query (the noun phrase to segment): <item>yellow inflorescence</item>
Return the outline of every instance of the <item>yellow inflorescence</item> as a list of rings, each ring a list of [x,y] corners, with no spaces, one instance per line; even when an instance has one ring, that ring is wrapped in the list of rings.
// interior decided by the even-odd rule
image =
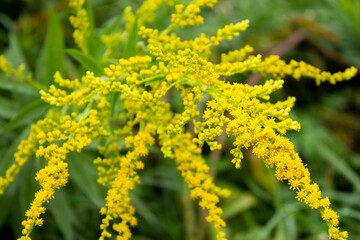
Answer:
[[[31,128],[29,136],[26,140],[22,140],[18,147],[18,149],[14,156],[15,158],[15,162],[17,163],[13,163],[7,170],[5,174],[5,177],[0,177],[0,195],[2,195],[5,189],[9,184],[13,182],[14,178],[27,161],[31,155],[32,156],[35,152],[38,144],[37,137],[38,133],[40,132],[42,127],[46,124],[47,120],[48,119],[43,119],[45,120],[39,120],[37,124],[34,124]]]
[[[5,56],[4,55],[0,55],[0,71],[5,73],[8,76],[12,76],[24,82],[29,82],[33,80],[32,74],[30,73],[26,75],[24,74],[25,66],[26,65],[22,64],[15,70],[13,67],[12,63],[8,62]]]
[[[280,59],[279,56],[273,55],[265,59],[262,63],[258,65],[256,70],[264,75],[269,75],[275,78],[280,79],[284,78],[287,75],[291,76],[296,79],[300,79],[302,77],[308,77],[316,79],[316,84],[319,85],[323,82],[329,81],[332,84],[345,80],[349,80],[357,74],[357,69],[354,67],[347,68],[344,72],[339,72],[332,74],[330,72],[322,71],[319,69],[304,62],[300,61],[291,60],[288,64],[283,60]]]
[[[85,0],[72,0],[69,2],[69,6],[75,11],[75,16],[70,16],[70,21],[73,26],[75,29],[73,33],[73,37],[78,47],[83,51],[87,53],[88,49],[86,41],[87,33],[89,27],[89,23],[88,14],[86,10],[83,7]]]
[[[253,48],[251,46],[247,45],[246,46],[238,50],[231,51],[226,54],[225,53],[221,54],[221,63],[222,63],[241,62],[246,56],[248,54],[252,52],[253,52]]]
[[[101,40],[104,44],[106,46],[106,50],[103,56],[104,62],[106,62],[107,58],[113,53],[117,53],[115,52],[119,49],[119,45],[120,47],[123,40],[123,36],[119,33],[114,33],[107,35],[105,34],[101,36]]]
[[[222,40],[232,40],[234,36],[238,36],[240,35],[239,33],[240,31],[244,31],[248,28],[249,24],[249,20],[242,20],[244,21],[234,24],[236,25],[232,24],[227,25],[222,29],[218,29],[217,32],[216,36],[211,37],[210,39],[213,45],[215,46],[219,45]]]
[[[222,210],[219,206],[220,197],[228,197],[229,191],[217,187],[201,154],[203,144],[207,144],[212,151],[222,147],[216,140],[226,126],[226,133],[235,137],[234,148],[230,152],[234,157],[232,161],[238,169],[243,159],[242,149],[252,147],[255,155],[265,161],[266,166],[275,168],[275,176],[280,181],[287,181],[290,188],[296,192],[298,200],[319,211],[329,226],[329,238],[343,240],[347,238],[347,232],[339,232],[338,214],[330,208],[330,202],[327,197],[323,198],[318,185],[311,181],[309,172],[295,151],[292,143],[284,136],[288,130],[300,130],[300,124],[289,118],[289,113],[295,102],[293,97],[275,103],[269,102],[271,93],[281,88],[284,83],[281,79],[288,75],[298,79],[303,76],[314,78],[318,84],[325,81],[332,83],[350,79],[358,71],[353,67],[334,74],[322,71],[306,63],[293,61],[286,63],[277,56],[271,56],[263,60],[261,55],[249,55],[253,50],[251,46],[246,46],[241,49],[222,54],[220,64],[209,61],[215,47],[223,40],[230,40],[248,27],[248,20],[219,29],[215,36],[208,37],[203,33],[193,40],[183,40],[171,31],[180,27],[197,25],[203,22],[200,12],[202,6],[213,7],[217,0],[196,0],[187,5],[179,4],[175,6],[170,25],[161,31],[147,27],[146,23],[153,21],[160,6],[167,5],[173,6],[175,1],[148,0],[133,14],[130,8],[125,8],[123,17],[126,21],[125,32],[101,36],[105,51],[101,59],[106,63],[111,56],[120,55],[116,52],[130,32],[139,27],[139,35],[148,42],[137,54],[104,67],[104,76],[97,76],[89,71],[79,79],[71,80],[63,78],[57,71],[54,76],[54,84],[46,91],[40,91],[42,100],[54,106],[54,110],[49,111],[46,117],[32,126],[28,139],[21,142],[15,155],[15,162],[0,179],[0,191],[1,195],[32,154],[47,161],[47,166],[39,171],[35,178],[41,186],[23,220],[22,240],[28,239],[33,227],[43,225],[42,215],[45,211],[44,203],[52,199],[56,190],[65,186],[68,179],[68,168],[66,156],[69,152],[79,152],[94,142],[98,145],[99,156],[94,161],[98,171],[98,183],[109,188],[107,193],[106,204],[99,212],[103,217],[100,227],[102,232],[99,239],[108,239],[115,235],[118,240],[131,239],[131,227],[136,226],[135,209],[131,204],[129,193],[141,181],[137,171],[144,168],[143,159],[149,155],[149,147],[158,145],[165,158],[173,159],[190,190],[191,198],[199,200],[199,206],[208,211],[206,220],[214,225],[217,240],[227,239],[223,228],[227,225],[221,217]],[[76,43],[86,54],[89,50],[86,43],[86,37],[89,25],[87,13],[83,8],[84,0],[71,0],[69,6],[77,13],[69,19],[75,28],[73,35]],[[274,79],[266,81],[263,85],[251,86],[244,84],[227,82],[226,77],[247,72],[259,72]],[[9,75],[22,76],[23,66],[14,71],[4,56],[0,56],[0,70]],[[166,98],[177,91],[182,99],[183,112],[174,112]],[[205,95],[211,99],[206,101],[206,109],[202,112],[196,107]],[[185,131],[190,122],[194,123],[195,138]]]
[[[202,16],[198,14],[201,12],[200,7],[205,6],[205,5],[211,8],[212,8],[217,1],[218,0],[198,0],[196,1],[191,3],[186,6],[182,4],[179,4],[175,5],[175,13],[171,15],[171,22],[172,24],[163,32],[169,32],[174,29],[179,27],[192,26],[202,24],[204,20]]]
[[[174,152],[174,157],[178,165],[178,169],[181,173],[184,180],[188,185],[190,189],[190,195],[192,199],[200,199],[199,206],[208,211],[207,221],[214,224],[214,228],[217,230],[216,239],[218,240],[224,240],[226,235],[221,229],[227,225],[221,217],[222,209],[217,205],[220,199],[218,195],[222,191],[215,191],[216,187],[213,183],[213,179],[208,174],[209,169],[201,155],[201,148],[192,142],[190,134],[180,134],[171,140],[171,144]],[[223,192],[224,196],[228,196],[228,192]]]

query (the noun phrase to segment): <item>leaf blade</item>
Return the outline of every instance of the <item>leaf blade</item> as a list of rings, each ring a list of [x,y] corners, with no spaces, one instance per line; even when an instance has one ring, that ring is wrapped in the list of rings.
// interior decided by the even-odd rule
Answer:
[[[91,71],[95,73],[94,74],[99,76],[103,75],[103,70],[101,66],[96,59],[88,55],[87,55],[80,51],[75,49],[67,49],[66,52],[67,53],[77,61],[86,69]]]

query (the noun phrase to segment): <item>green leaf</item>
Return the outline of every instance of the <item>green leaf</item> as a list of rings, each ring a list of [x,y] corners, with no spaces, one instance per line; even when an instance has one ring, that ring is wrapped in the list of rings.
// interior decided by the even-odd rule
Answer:
[[[0,196],[0,204],[1,208],[0,215],[0,225],[1,227],[4,222],[5,221],[9,221],[8,215],[11,211],[11,207],[16,201],[16,200],[18,197],[17,191],[19,186],[20,186],[20,182],[15,179],[15,180],[6,190],[3,195]]]
[[[223,207],[223,211],[222,218],[225,220],[229,219],[232,217],[237,215],[242,212],[251,208],[257,204],[257,200],[256,199],[251,193],[245,192],[241,190],[237,187],[227,182],[220,182],[220,186],[224,188],[229,189],[232,193],[229,198],[225,199],[224,200]]]
[[[72,227],[71,218],[71,209],[68,202],[66,194],[63,189],[56,190],[56,192],[54,198],[55,199],[52,199],[48,205],[48,208],[54,217],[56,223],[63,235],[63,239],[70,240],[74,239],[74,232]]]
[[[15,116],[1,129],[0,134],[2,134],[10,130],[14,127],[25,122],[28,122],[36,117],[40,116],[38,109],[41,112],[45,113],[45,111],[49,108],[48,104],[44,102],[40,99],[37,99],[32,102],[23,108],[18,112],[16,116]]]
[[[69,169],[71,178],[73,179],[75,183],[84,193],[96,206],[100,207],[104,206],[105,202],[105,190],[101,188],[101,187],[97,182],[97,171],[96,167],[93,163],[94,157],[88,154],[82,153],[70,153],[68,156]]]
[[[26,212],[29,208],[30,207],[30,203],[33,201],[35,192],[38,190],[39,186],[37,182],[35,181],[36,171],[34,157],[31,157],[28,161],[23,167],[21,171],[21,176],[20,195],[21,206],[22,212]]]
[[[17,148],[21,141],[29,136],[30,128],[31,127],[27,127],[12,141],[10,146],[8,147],[6,152],[0,159],[0,175],[3,176],[8,168],[10,167],[13,162],[14,164],[14,154],[17,150]]]
[[[96,36],[94,28],[94,18],[93,9],[91,1],[86,1],[86,9],[88,17],[89,27],[86,34],[86,42],[89,52],[89,54],[93,57],[97,57],[97,55],[102,45],[102,44],[99,38]]]
[[[124,49],[122,57],[127,59],[128,58],[135,55],[137,51],[137,44],[139,27],[138,24],[138,20],[137,16],[136,16],[133,27],[132,28],[129,34],[126,45]]]
[[[352,183],[355,190],[359,192],[360,190],[360,178],[357,174],[349,165],[344,159],[338,156],[330,149],[323,144],[320,143],[316,145],[319,151],[325,158],[325,159],[333,165],[335,169],[337,169],[339,173],[340,174],[350,182]]]
[[[276,212],[270,220],[269,218],[269,220],[265,226],[250,231],[248,235],[243,239],[247,240],[254,239],[259,240],[263,240],[270,239],[270,236],[271,232],[279,223],[290,215],[295,213],[297,211],[302,207],[299,202],[294,204],[289,204],[285,206],[281,209],[277,211]]]
[[[0,89],[6,90],[11,92],[15,92],[31,96],[40,96],[39,91],[29,86],[22,82],[12,80],[4,74],[0,74]]]
[[[0,21],[1,25],[5,27],[8,31],[10,31],[13,25],[13,21],[8,15],[1,12],[0,13]]]
[[[276,229],[276,233],[273,239],[275,240],[279,240],[288,239],[294,240],[298,239],[297,236],[297,224],[294,215],[289,215],[285,217],[284,217],[278,225]]]
[[[112,93],[110,105],[111,113],[111,126],[110,124],[111,131],[113,131],[114,121],[114,117],[117,109],[115,109],[119,106],[118,103],[120,94],[119,92],[116,92]]]
[[[137,214],[138,214],[147,221],[147,222],[153,224],[151,225],[157,228],[156,230],[161,229],[162,225],[160,222],[158,217],[153,212],[149,206],[135,195],[130,193],[132,204],[137,210]]]
[[[158,82],[165,79],[164,76],[163,76],[159,75],[161,76],[157,76],[151,77],[154,79],[151,79],[145,82],[145,86],[148,86],[152,84],[153,83]]]
[[[86,1],[86,8],[88,19],[89,24],[88,31],[93,33],[94,31],[94,19],[93,8],[91,2],[92,1]],[[90,38],[89,40],[91,40]]]
[[[0,97],[0,117],[1,117],[9,119],[13,118],[17,113],[19,109],[19,105],[17,103],[7,99],[7,98]]]
[[[101,35],[106,34],[110,34],[116,32],[120,32],[123,19],[123,17],[124,16],[120,15],[112,19],[107,22],[108,26],[105,27],[101,34]]]
[[[9,45],[10,45],[8,49],[5,53],[5,55],[8,61],[12,63],[13,67],[16,68],[22,64],[24,64],[26,65],[25,57],[23,56],[22,51],[19,45],[18,40],[15,34],[16,33],[11,33],[9,39]]]
[[[90,71],[94,72],[95,75],[99,76],[104,75],[103,72],[103,70],[101,66],[98,61],[94,58],[88,55],[87,55],[80,51],[75,49],[67,49],[66,52],[70,55],[77,61],[86,69]]]
[[[51,85],[53,81],[53,77],[56,71],[59,71],[63,76],[64,72],[64,42],[60,24],[59,20],[56,14],[52,8],[49,9],[50,15],[50,19],[48,27],[46,39],[45,44],[41,52],[37,62],[36,69],[36,79],[41,83],[46,86]]]

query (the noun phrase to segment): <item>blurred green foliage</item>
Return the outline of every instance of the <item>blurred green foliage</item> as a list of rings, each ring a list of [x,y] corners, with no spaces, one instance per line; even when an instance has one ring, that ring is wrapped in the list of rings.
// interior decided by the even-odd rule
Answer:
[[[197,27],[188,27],[177,32],[185,39],[195,36],[201,31],[210,34],[226,24],[244,19],[250,19],[250,29],[238,38],[220,45],[218,54],[250,43],[260,53],[266,55],[278,47],[282,47],[294,33],[301,31],[303,37],[293,47],[281,49],[284,58],[302,60],[331,72],[342,70],[350,64],[360,68],[360,0],[298,0],[222,0],[212,9],[204,9],[205,24]],[[302,132],[288,134],[312,174],[313,178],[330,198],[341,216],[342,228],[350,232],[350,239],[360,239],[360,130],[360,76],[351,81],[335,85],[326,84],[317,89],[314,82],[303,79],[300,83],[288,78],[283,91],[276,97],[283,99],[290,94],[298,99],[292,116],[302,124]],[[276,182],[272,170],[268,169],[248,151],[246,160],[240,170],[233,168],[228,153],[228,144],[218,159],[205,148],[208,163],[216,174],[216,183],[230,189],[234,194],[222,203],[229,239],[240,240],[327,239],[326,227],[317,214],[296,200],[286,185]],[[15,66],[25,63],[27,71],[31,71],[43,86],[47,87],[55,70],[59,70],[74,78],[79,74],[78,67],[73,58],[93,68],[89,59],[82,59],[78,52],[65,51],[65,48],[74,46],[71,36],[72,29],[68,21],[69,13],[66,9],[66,1],[52,1],[38,0],[18,1],[2,0],[0,4],[0,49]],[[154,149],[142,175],[142,183],[132,194],[133,203],[137,210],[138,226],[134,231],[134,240],[157,239],[190,240],[215,239],[201,217],[202,212],[189,198],[187,189],[174,163],[162,158],[162,154]],[[49,203],[49,210],[45,215],[45,226],[34,230],[33,239],[96,239],[100,234],[98,208],[103,204],[105,192],[96,182],[96,169],[91,163],[95,155],[94,149],[89,148],[83,154],[70,154],[70,182],[66,188],[57,192],[54,200]],[[49,106],[39,100],[39,91],[23,83],[9,80],[4,74],[0,75],[0,175],[10,164],[19,142],[28,134],[30,124],[44,116]],[[36,172],[45,164],[33,158],[26,165],[14,182],[0,199],[0,235],[2,239],[15,239],[21,231],[21,222],[35,192],[39,187],[33,179]],[[95,28],[102,25],[113,26],[127,5],[138,7],[142,1],[93,0]],[[168,9],[160,9],[155,24],[160,28],[167,24]],[[174,106],[180,105],[179,99],[173,98]],[[96,35],[105,29],[96,29]],[[248,79],[234,79],[234,81],[245,81]],[[213,55],[215,62],[220,55]]]

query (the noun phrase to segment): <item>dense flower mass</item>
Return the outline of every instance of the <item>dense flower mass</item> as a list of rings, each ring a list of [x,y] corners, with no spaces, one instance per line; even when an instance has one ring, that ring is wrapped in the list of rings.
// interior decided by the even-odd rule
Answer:
[[[94,161],[98,171],[98,183],[107,188],[106,205],[99,210],[103,218],[100,227],[102,232],[98,239],[109,239],[114,235],[119,240],[131,239],[131,228],[136,226],[135,209],[131,204],[129,192],[141,182],[137,171],[143,168],[150,146],[158,146],[165,157],[174,160],[190,191],[191,198],[198,200],[199,206],[208,212],[207,221],[212,223],[217,233],[217,240],[227,239],[223,228],[227,223],[221,218],[222,210],[219,206],[220,198],[229,196],[230,192],[216,186],[202,155],[202,146],[206,143],[212,151],[223,148],[216,140],[226,128],[227,136],[234,136],[232,153],[234,166],[239,169],[243,158],[242,149],[252,147],[254,155],[264,160],[267,167],[275,167],[277,180],[288,182],[290,188],[296,192],[298,200],[319,211],[329,227],[329,238],[343,240],[347,238],[347,232],[340,232],[337,212],[331,209],[329,199],[321,196],[319,186],[310,179],[310,173],[294,149],[294,145],[283,135],[289,130],[300,130],[300,124],[289,117],[289,113],[295,102],[294,96],[276,103],[269,102],[270,94],[283,86],[286,74],[298,80],[302,76],[314,78],[318,84],[325,81],[333,83],[352,78],[358,71],[353,67],[332,75],[303,62],[292,61],[288,64],[277,56],[271,56],[264,59],[259,55],[250,55],[254,49],[247,45],[242,48],[221,55],[221,61],[216,63],[209,60],[212,54],[212,49],[225,40],[230,40],[246,30],[250,22],[246,20],[218,29],[215,36],[207,36],[203,33],[191,40],[183,40],[172,31],[177,28],[202,24],[204,19],[200,14],[202,7],[213,7],[217,0],[196,0],[187,5],[179,4],[175,5],[174,1],[147,0],[134,14],[130,7],[125,9],[123,17],[127,23],[123,32],[104,34],[100,37],[105,49],[99,62],[106,65],[103,75],[97,75],[90,71],[80,78],[72,80],[66,79],[58,72],[54,75],[54,84],[47,90],[40,90],[41,99],[54,107],[45,118],[32,126],[29,137],[21,142],[15,155],[15,162],[0,179],[0,195],[14,179],[29,157],[35,154],[36,158],[46,160],[47,165],[36,174],[35,178],[41,186],[25,216],[21,240],[29,240],[32,228],[43,224],[42,214],[46,211],[44,204],[52,199],[56,190],[65,186],[69,175],[66,155],[70,152],[80,152],[93,142],[97,142],[99,155]],[[84,54],[88,54],[89,19],[84,0],[71,0],[69,5],[74,14],[69,20],[75,29],[73,35],[76,44]],[[226,77],[247,72],[260,72],[266,81],[263,85],[250,86],[242,83],[230,83]],[[147,24],[156,18],[156,12],[163,4],[173,9],[168,28],[154,29]],[[171,91],[178,91],[183,100],[184,112],[174,113],[165,95]],[[14,71],[4,57],[0,55],[0,70],[26,81],[32,77],[24,77],[22,67]],[[117,61],[109,63],[109,58],[117,52],[119,43],[125,49],[138,44],[143,46],[129,53],[126,49]],[[204,94],[210,97],[203,112],[199,112],[196,104],[203,100]],[[194,124],[195,138],[185,131],[189,122]]]

